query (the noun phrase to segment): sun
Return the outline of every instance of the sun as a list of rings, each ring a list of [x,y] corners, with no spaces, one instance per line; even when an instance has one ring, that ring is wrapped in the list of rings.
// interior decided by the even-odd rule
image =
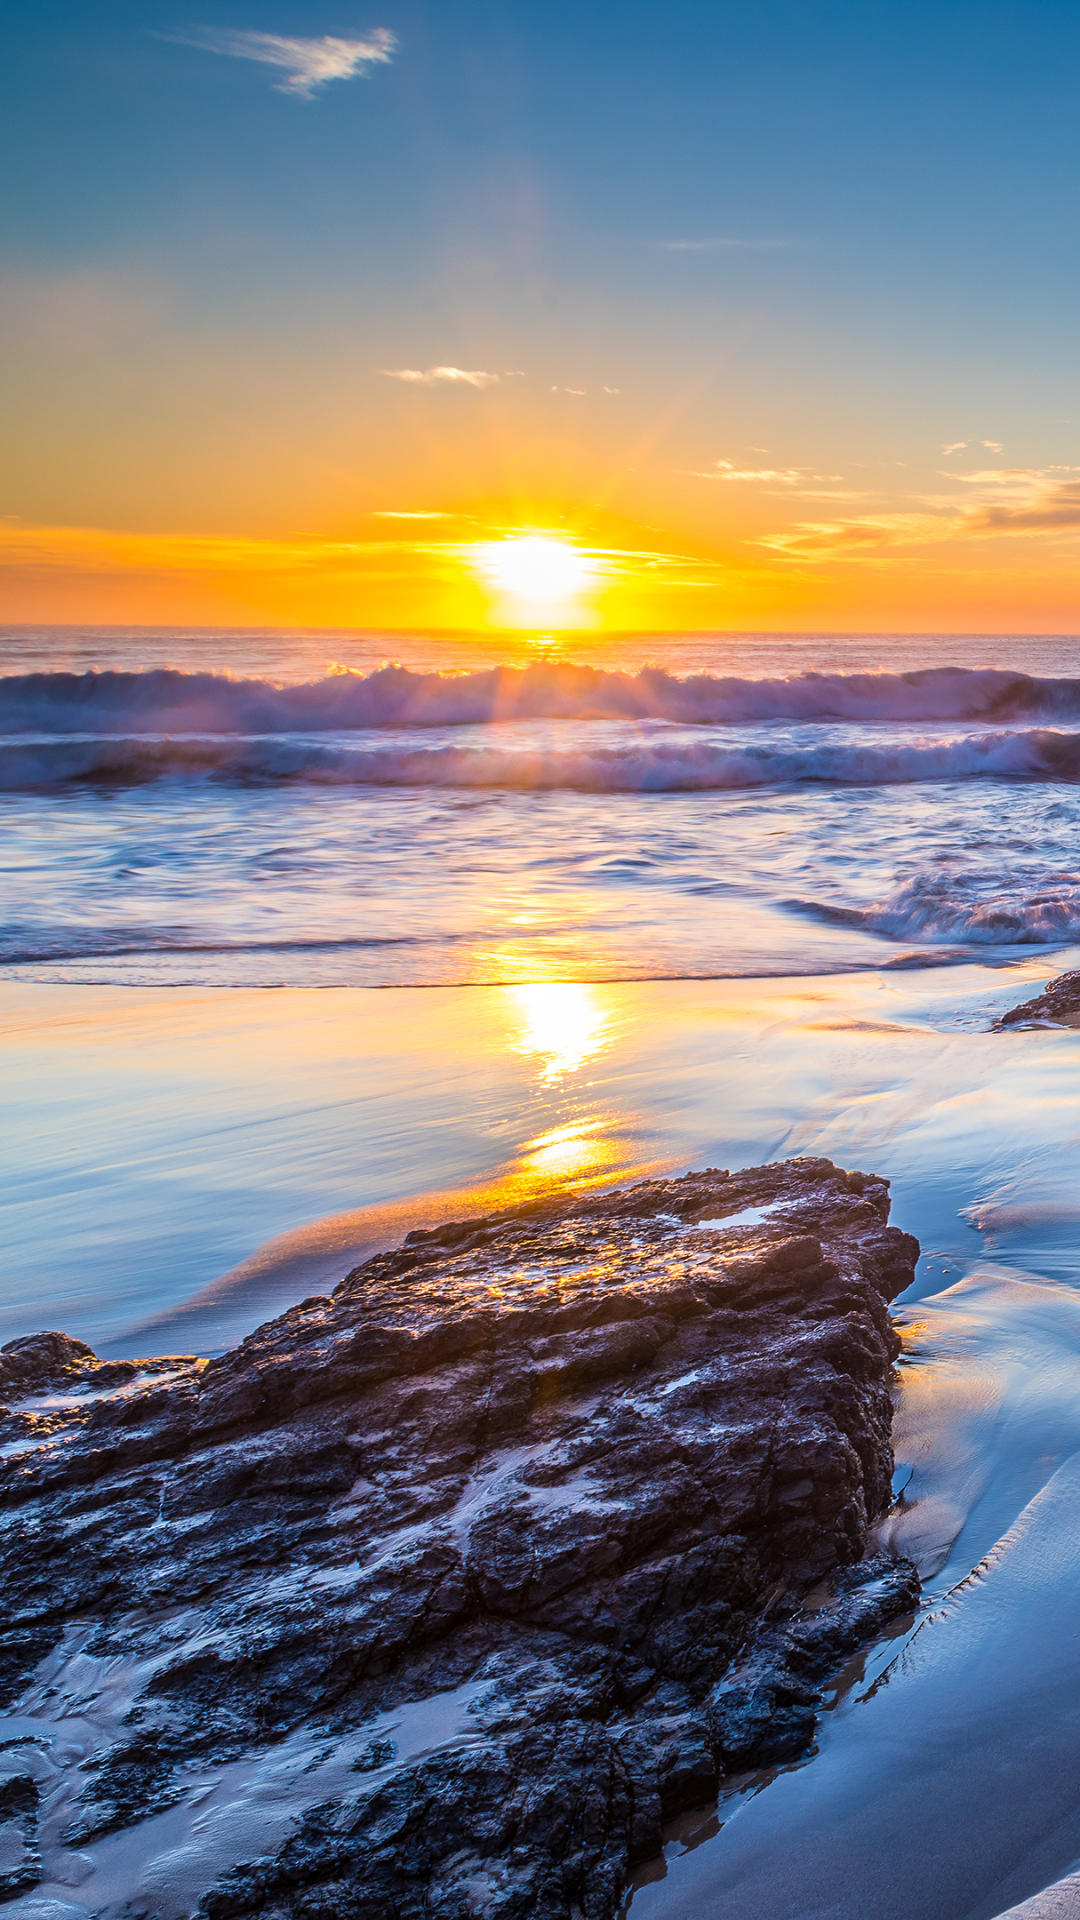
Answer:
[[[519,598],[533,600],[558,600],[577,593],[589,584],[593,571],[586,557],[568,541],[541,535],[524,535],[483,543],[474,550],[477,568],[499,590]]]
[[[592,613],[581,598],[604,571],[597,561],[566,538],[538,533],[523,533],[478,543],[467,550],[467,561],[484,582],[490,598],[492,615],[500,625],[557,627],[592,624]]]

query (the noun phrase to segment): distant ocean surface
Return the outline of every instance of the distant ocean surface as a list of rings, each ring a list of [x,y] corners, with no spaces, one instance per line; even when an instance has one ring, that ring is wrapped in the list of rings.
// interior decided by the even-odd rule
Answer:
[[[263,631],[0,629],[0,792],[4,877],[0,972],[19,981],[220,986],[378,986],[779,975],[1015,958],[1080,939],[1080,638],[712,635],[552,639]]]

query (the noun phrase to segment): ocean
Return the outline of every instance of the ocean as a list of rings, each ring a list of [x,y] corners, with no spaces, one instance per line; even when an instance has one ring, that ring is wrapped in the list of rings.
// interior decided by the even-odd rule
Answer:
[[[984,960],[1004,964],[1032,947],[1057,949],[1080,936],[1080,640],[922,637],[712,636],[523,640],[447,636],[8,629],[0,635],[0,815],[6,852],[0,960],[4,978],[121,985],[375,987],[770,976]]]
[[[890,1179],[894,1220],[923,1244],[915,1283],[895,1308],[905,1341],[895,1428],[899,1506],[886,1522],[890,1542],[919,1561],[925,1608],[839,1675],[813,1759],[737,1783],[718,1806],[673,1825],[663,1859],[643,1867],[628,1903],[634,1920],[873,1913],[876,1920],[989,1920],[1080,1860],[1072,1775],[1080,1697],[1075,1638],[1080,1485],[1075,1379],[1080,1347],[1080,1035],[992,1023],[1080,957],[1080,639],[875,636],[514,637],[8,629],[1,638],[0,789],[5,874],[0,932],[1,1341],[53,1326],[111,1356],[218,1351],[410,1230],[550,1190],[817,1153]]]

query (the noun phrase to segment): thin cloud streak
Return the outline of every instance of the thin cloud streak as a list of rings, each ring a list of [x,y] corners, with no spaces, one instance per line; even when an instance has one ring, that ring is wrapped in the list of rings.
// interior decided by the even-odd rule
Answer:
[[[956,497],[923,500],[923,511],[866,515],[826,522],[806,522],[761,537],[758,542],[784,559],[819,562],[869,557],[871,549],[906,548],[1004,534],[1042,534],[1069,533],[1080,528],[1080,479],[1074,466],[1043,469],[993,469],[947,477],[980,488],[986,497],[975,504]]]
[[[500,377],[497,373],[480,370],[466,370],[451,366],[435,366],[425,370],[405,368],[393,370],[379,369],[382,376],[407,383],[427,385],[446,384],[463,384],[480,389],[500,383]]]
[[[713,470],[689,470],[691,477],[733,482],[776,483],[786,488],[798,488],[800,482],[813,482],[830,488],[844,478],[840,475],[822,475],[806,468],[792,469],[737,469],[730,461],[718,460]]]
[[[1040,497],[1028,505],[1016,506],[988,503],[968,515],[968,530],[977,533],[1012,532],[1051,532],[1080,526],[1080,481],[1073,480],[1058,483],[1044,490]]]
[[[275,89],[303,99],[312,99],[315,90],[333,80],[353,78],[364,74],[371,65],[390,62],[397,45],[395,34],[384,28],[372,29],[365,39],[345,39],[332,36],[301,38],[254,31],[206,28],[161,37],[219,55],[241,58],[283,69],[286,76]]]

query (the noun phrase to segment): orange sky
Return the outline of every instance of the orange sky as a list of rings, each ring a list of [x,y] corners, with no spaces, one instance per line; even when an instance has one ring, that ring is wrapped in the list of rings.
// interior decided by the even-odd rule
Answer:
[[[948,525],[897,531],[849,522],[808,534],[791,522],[754,539],[700,540],[584,514],[521,518],[482,512],[422,520],[363,516],[354,531],[257,537],[0,523],[0,619],[8,623],[259,625],[400,628],[587,627],[595,631],[670,630],[1076,631],[1080,618],[1072,545],[1020,532],[974,533]],[[580,592],[534,601],[498,591],[475,561],[476,548],[526,532],[566,540],[582,555],[588,579]],[[792,542],[778,552],[762,542],[765,537]]]
[[[441,8],[413,0],[383,21],[375,53],[345,49],[332,72],[316,0],[294,0],[289,74],[229,19],[179,38],[171,0],[88,9],[60,0],[60,13],[16,8],[6,68],[8,190],[0,214],[0,622],[472,628],[510,620],[605,630],[1080,631],[1080,398],[1076,392],[1075,87],[1080,31],[1041,1],[996,9],[994,33],[972,36],[962,10],[717,5],[658,35],[652,10],[531,6]],[[592,572],[573,604],[513,609],[475,560],[476,545],[531,531],[575,542]]]

